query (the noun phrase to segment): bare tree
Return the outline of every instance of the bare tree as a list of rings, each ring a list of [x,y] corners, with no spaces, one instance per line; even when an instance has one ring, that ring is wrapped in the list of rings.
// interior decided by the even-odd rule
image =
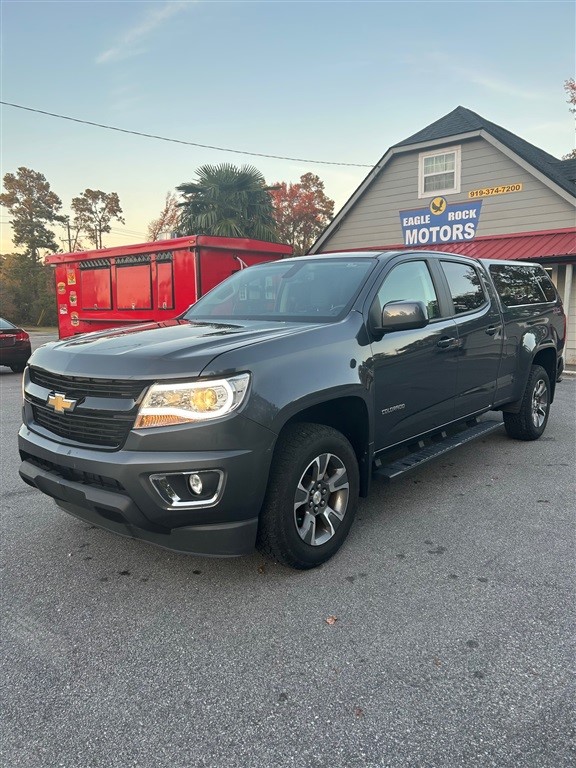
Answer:
[[[152,220],[148,226],[147,233],[148,241],[157,241],[162,233],[173,233],[178,230],[180,217],[180,210],[178,206],[178,198],[176,194],[172,192],[167,192],[166,194],[164,206],[158,218]]]
[[[568,97],[567,102],[570,106],[570,112],[576,115],[576,82],[574,78],[568,78],[564,83],[564,89]],[[576,159],[576,149],[574,149],[561,159]]]
[[[81,195],[73,199],[71,205],[74,215],[73,226],[78,228],[79,233],[85,233],[89,240],[98,248],[103,248],[102,234],[111,232],[111,221],[114,219],[125,224],[117,192],[107,193],[100,190],[86,189]]]
[[[67,248],[68,252],[75,252],[83,250],[84,248],[83,242],[81,237],[82,233],[82,226],[76,217],[71,222],[70,217],[67,215],[62,217],[62,225],[64,228],[66,236],[60,240],[64,242]]]

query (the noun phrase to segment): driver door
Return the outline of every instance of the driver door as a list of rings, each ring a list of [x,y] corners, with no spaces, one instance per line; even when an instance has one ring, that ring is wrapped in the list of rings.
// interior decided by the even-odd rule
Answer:
[[[454,320],[441,316],[439,296],[427,263],[426,259],[412,259],[393,266],[385,276],[372,303],[370,312],[381,312],[386,303],[393,301],[422,301],[428,310],[429,324],[421,329],[387,332],[380,338],[371,341],[374,378],[375,424],[375,450],[378,451],[448,423],[454,419],[458,346],[458,331]]]

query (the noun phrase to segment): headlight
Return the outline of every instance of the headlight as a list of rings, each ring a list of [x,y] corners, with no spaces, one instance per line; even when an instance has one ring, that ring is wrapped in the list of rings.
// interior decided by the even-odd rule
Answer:
[[[207,380],[174,384],[154,384],[149,390],[143,400],[136,419],[135,428],[145,428],[171,425],[202,421],[217,418],[227,414],[239,407],[247,392],[251,375],[244,373],[227,379]]]

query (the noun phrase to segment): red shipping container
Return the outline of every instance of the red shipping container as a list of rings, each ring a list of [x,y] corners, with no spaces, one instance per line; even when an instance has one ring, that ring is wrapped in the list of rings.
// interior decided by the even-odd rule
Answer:
[[[199,235],[154,242],[67,254],[53,254],[44,261],[55,268],[55,275],[59,336],[65,338],[81,333],[132,324],[171,319],[181,314],[200,297],[233,273],[246,267],[292,255],[292,249],[289,245],[249,239],[216,237]]]

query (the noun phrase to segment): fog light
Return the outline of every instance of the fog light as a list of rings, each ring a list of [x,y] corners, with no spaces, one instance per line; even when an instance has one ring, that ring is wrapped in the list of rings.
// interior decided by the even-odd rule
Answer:
[[[193,508],[214,506],[219,501],[224,485],[224,471],[217,469],[208,469],[188,472],[177,472],[162,474],[151,474],[149,479],[152,486],[162,499],[165,505],[172,509],[179,508]]]
[[[203,485],[201,477],[197,474],[191,474],[189,478],[189,485],[192,492],[196,495],[202,494],[203,489]]]

